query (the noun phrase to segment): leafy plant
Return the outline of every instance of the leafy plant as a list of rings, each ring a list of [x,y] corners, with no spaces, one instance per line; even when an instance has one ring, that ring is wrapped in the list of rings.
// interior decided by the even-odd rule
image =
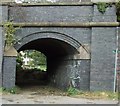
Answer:
[[[7,21],[9,22],[4,23],[3,27],[4,25],[5,37],[5,46],[8,47],[13,46],[17,41],[18,43],[18,39],[15,35],[15,33],[17,30],[18,29],[21,27],[14,27],[13,22]]]
[[[67,91],[68,95],[76,95],[80,93],[81,92],[77,89],[70,86]]]
[[[97,2],[97,7],[100,13],[101,12],[103,15],[105,13],[107,8],[110,7],[112,7],[112,3],[99,2],[98,4]]]
[[[4,91],[5,89],[6,88],[0,87],[0,92]]]
[[[23,59],[20,53],[19,53],[16,59],[17,65],[16,66],[17,70],[21,70],[22,68],[23,63]]]
[[[8,93],[15,94],[19,92],[20,90],[20,88],[16,86],[15,87],[8,89],[2,87],[2,89],[1,87],[2,92],[7,92]]]
[[[120,0],[117,4],[116,2],[117,15],[117,19],[120,23]]]

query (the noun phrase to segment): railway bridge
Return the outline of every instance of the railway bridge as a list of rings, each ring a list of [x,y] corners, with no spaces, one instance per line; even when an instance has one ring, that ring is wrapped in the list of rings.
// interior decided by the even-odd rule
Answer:
[[[69,82],[71,81],[74,87],[83,90],[88,90],[93,91],[104,90],[113,91],[115,88],[116,64],[116,53],[114,53],[117,47],[117,43],[118,29],[119,23],[117,22],[116,9],[114,3],[110,6],[107,7],[105,13],[100,13],[97,3],[89,2],[65,2],[63,3],[59,2],[54,3],[23,3],[19,4],[13,3],[3,3],[0,7],[0,13],[2,17],[0,17],[0,23],[1,21],[0,30],[0,67],[1,77],[0,75],[1,86],[7,88],[11,88],[15,86],[16,74],[16,61],[17,53],[24,50],[36,50],[41,52],[45,54],[47,58],[47,72],[49,76],[51,83],[60,88],[65,89],[69,87]],[[15,35],[19,38],[19,42],[15,44],[10,48],[6,51],[4,51],[4,29],[2,23],[10,21],[11,19],[15,27],[22,26],[16,31]]]

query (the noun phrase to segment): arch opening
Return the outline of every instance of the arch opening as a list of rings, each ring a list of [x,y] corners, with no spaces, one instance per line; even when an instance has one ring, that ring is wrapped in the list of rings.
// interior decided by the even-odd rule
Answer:
[[[38,51],[34,50],[23,50],[25,51],[20,51],[18,54],[16,61],[17,62],[16,67],[16,85],[20,85],[19,86],[28,84],[35,85],[39,84],[43,84],[47,81],[45,79],[47,71],[47,62],[46,58],[47,59],[45,55],[42,53]],[[41,81],[45,80],[44,81],[44,82]]]
[[[20,47],[18,50],[18,52],[27,50],[31,51],[29,50],[34,50],[38,51],[42,53],[46,56],[47,64],[47,70],[45,75],[43,79],[45,83],[43,84],[47,84],[61,88],[66,89],[67,86],[69,86],[69,77],[67,75],[68,70],[67,69],[67,65],[69,65],[70,57],[77,53],[78,53],[76,49],[76,48],[73,47],[69,44],[61,40],[56,39],[52,38],[43,38],[41,39],[42,38],[38,39],[28,42]],[[38,85],[41,85],[39,82]],[[63,77],[66,76],[66,78]]]

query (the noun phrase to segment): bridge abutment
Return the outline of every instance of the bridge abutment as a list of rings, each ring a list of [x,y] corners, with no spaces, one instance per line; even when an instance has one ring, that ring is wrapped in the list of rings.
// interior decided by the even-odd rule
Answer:
[[[16,73],[16,64],[15,66],[16,62],[16,57],[14,56],[4,56],[4,59],[3,64],[6,64],[4,65],[3,66],[3,77],[2,82],[4,83],[1,85],[5,88],[10,89],[14,87],[15,87]]]
[[[114,89],[114,78],[116,69],[115,68],[115,53],[112,52],[117,48],[117,38],[116,40],[117,34],[116,36],[117,28],[115,27],[92,27],[91,47],[91,65],[90,82],[90,90],[93,91],[99,91],[106,90],[113,91]],[[101,14],[98,10],[96,5],[94,6],[94,10],[93,21],[96,22],[116,22],[116,11],[115,6],[109,7],[104,14]]]
[[[3,49],[2,46],[3,48],[2,39],[3,39],[2,36],[2,27],[0,27],[0,87],[2,87],[2,66],[3,54]]]
[[[3,87],[9,89],[15,87],[16,73],[16,63],[17,51],[12,47],[8,48],[4,53],[3,68],[3,74],[2,78],[3,76],[2,81],[3,82],[2,85]]]
[[[88,59],[76,59],[72,58],[74,59],[59,59],[51,61],[50,60],[50,65],[48,61],[48,75],[50,75],[50,78],[51,84],[55,86],[65,90],[71,86],[80,90],[84,90],[85,92],[85,90],[89,91],[90,90],[89,86],[90,88],[90,60]]]
[[[3,79],[3,61],[4,47],[4,41],[5,43],[4,38],[4,30],[2,26],[0,26],[0,87],[2,87]],[[0,5],[0,23],[6,22],[8,19],[8,6],[4,6]]]
[[[44,5],[36,4],[26,4],[16,7],[10,6],[8,14],[7,6],[3,6],[4,18],[8,20],[13,18],[14,25],[18,26],[20,25],[23,27],[15,34],[21,38],[22,43],[17,45],[16,48],[18,47],[17,51],[33,49],[40,51],[44,51],[48,57],[50,56],[54,57],[48,61],[48,72],[51,81],[54,85],[63,89],[69,87],[71,82],[74,85],[71,85],[81,90],[102,91],[106,90],[113,91],[114,87],[115,58],[115,54],[113,52],[116,48],[116,28],[119,24],[116,21],[116,10],[114,5],[107,8],[105,13],[103,14],[99,12],[96,4],[88,3],[77,4],[54,4],[56,5],[48,4],[42,4]],[[10,88],[15,86],[16,60],[16,56],[4,55],[3,70],[2,77],[3,81],[3,87]],[[75,48],[80,53],[73,54],[70,56],[72,50],[74,50],[69,48]],[[25,14],[24,18],[17,18],[22,16],[18,16],[22,13],[19,14],[20,10]],[[62,57],[58,58],[58,55],[64,55],[65,52],[62,51],[67,51],[68,55],[65,54],[66,58]],[[2,41],[0,38],[0,47],[2,47]],[[2,51],[0,55],[2,57]],[[2,64],[2,59],[1,60],[1,66]],[[2,28],[0,32],[2,32]],[[9,19],[8,17],[9,14]],[[35,45],[40,45],[38,46]],[[3,52],[2,48],[1,49]]]

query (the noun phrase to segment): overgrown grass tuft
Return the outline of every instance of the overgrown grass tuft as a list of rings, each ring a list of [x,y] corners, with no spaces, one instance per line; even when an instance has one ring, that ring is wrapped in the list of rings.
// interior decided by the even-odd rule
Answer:
[[[116,93],[108,91],[93,91],[95,92],[89,91],[82,91],[72,87],[69,87],[67,91],[67,95],[70,96],[77,98],[93,99],[105,99],[116,100],[120,99],[120,93],[116,92]]]
[[[20,92],[20,88],[17,86],[14,87],[9,89],[7,89],[2,87],[0,88],[0,92],[6,93],[17,94]]]
[[[71,95],[74,97],[79,98],[92,99],[105,99],[116,100],[120,99],[119,98],[118,94],[119,96],[120,94],[119,95],[117,91],[116,93],[105,91],[104,92],[96,91],[92,92],[88,91],[78,91],[80,92],[76,95]]]
[[[67,91],[67,95],[69,96],[73,95],[77,95],[81,93],[80,92],[78,89],[71,87],[69,87]]]

